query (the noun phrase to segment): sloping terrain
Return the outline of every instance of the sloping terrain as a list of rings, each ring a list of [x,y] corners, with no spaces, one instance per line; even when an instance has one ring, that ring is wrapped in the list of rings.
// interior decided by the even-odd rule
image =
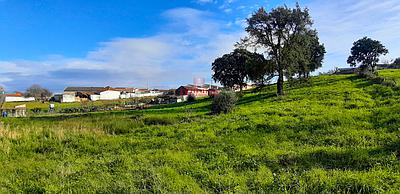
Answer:
[[[84,193],[101,192],[126,193],[149,192],[184,192],[201,193],[205,192],[326,193],[351,193],[400,192],[400,103],[400,91],[359,78],[354,75],[314,77],[307,86],[287,87],[287,95],[283,97],[275,97],[275,86],[269,86],[257,91],[247,92],[240,100],[234,112],[226,115],[209,115],[211,99],[199,100],[192,104],[177,104],[139,111],[102,113],[2,120],[3,124],[0,128],[0,192],[73,192]],[[400,78],[400,71],[390,73]]]

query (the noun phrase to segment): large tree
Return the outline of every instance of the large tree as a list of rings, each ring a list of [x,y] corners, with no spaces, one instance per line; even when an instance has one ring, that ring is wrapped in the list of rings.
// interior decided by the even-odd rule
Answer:
[[[376,69],[376,65],[379,61],[379,57],[382,55],[387,55],[388,51],[378,40],[374,40],[370,38],[366,37],[363,38],[353,43],[353,47],[351,49],[351,54],[348,58],[347,63],[351,65],[349,66],[355,67],[358,63],[360,66],[361,72],[370,71],[374,73]]]
[[[247,77],[248,80],[259,85],[263,85],[268,81],[272,79],[274,71],[272,67],[272,61],[270,60],[265,59],[263,55],[255,52],[250,52],[246,50],[244,50],[247,56],[246,64],[245,65],[246,69]]]
[[[24,95],[26,96],[24,97],[34,97],[37,101],[38,99],[42,100],[45,100],[51,97],[52,93],[47,89],[40,86],[40,85],[35,84],[33,85],[27,89]]]
[[[310,75],[310,73],[316,70],[322,66],[324,55],[326,53],[324,45],[320,44],[319,39],[315,30],[311,30],[301,34],[292,36],[287,45],[283,50],[285,56],[284,61],[286,64],[290,64],[286,72],[287,79],[291,79],[296,76],[299,78],[307,79]]]
[[[299,42],[294,40],[304,36],[308,37],[311,32],[317,32],[311,28],[313,24],[308,9],[303,9],[297,4],[295,8],[291,9],[285,6],[273,9],[269,12],[262,8],[261,8],[250,17],[247,20],[248,25],[246,29],[249,35],[249,36],[242,40],[242,44],[254,47],[260,47],[266,50],[273,63],[273,67],[278,77],[277,84],[277,95],[283,95],[284,93],[283,89],[284,77],[290,69],[296,63],[305,63],[309,64],[309,57],[306,61],[303,53],[305,52],[312,53],[311,48],[297,43]],[[296,55],[301,56],[300,58],[294,57]]]
[[[232,53],[226,54],[219,58],[214,61],[212,65],[212,70],[214,71],[213,78],[216,81],[220,82],[224,86],[229,88],[233,88],[239,86],[241,90],[246,84],[246,79],[249,79],[253,81],[261,81],[267,73],[268,71],[262,63],[266,63],[264,56],[260,54],[250,52],[244,49],[235,49]]]

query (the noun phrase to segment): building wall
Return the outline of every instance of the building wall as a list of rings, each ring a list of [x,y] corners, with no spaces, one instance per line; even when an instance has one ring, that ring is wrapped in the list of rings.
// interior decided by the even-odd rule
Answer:
[[[198,90],[194,89],[196,90],[190,90],[188,91],[188,95],[194,95],[196,97],[204,97],[208,96],[208,90],[204,89],[205,90],[201,89],[196,89]]]
[[[62,102],[67,103],[71,102],[75,102],[77,101],[75,97],[76,96],[75,92],[66,92],[63,94],[62,101]]]
[[[102,92],[100,94],[100,100],[115,100],[120,99],[120,94],[122,94],[118,91],[115,91],[110,90]]]
[[[10,96],[6,96],[5,101],[8,102],[24,102],[35,101],[35,98],[33,97],[26,98],[24,97],[18,97]]]
[[[100,100],[100,97],[102,96],[98,95],[90,95],[90,100],[92,101],[96,101]]]

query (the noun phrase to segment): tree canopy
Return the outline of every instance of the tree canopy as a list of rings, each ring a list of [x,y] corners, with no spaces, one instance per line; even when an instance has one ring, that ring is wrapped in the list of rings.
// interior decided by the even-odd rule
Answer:
[[[265,77],[270,71],[266,68],[270,67],[266,65],[267,61],[262,54],[251,52],[244,49],[235,49],[232,53],[226,54],[219,58],[214,61],[212,65],[212,70],[214,71],[213,78],[215,81],[219,81],[223,85],[231,89],[237,86],[241,88],[246,85],[246,80],[250,80],[259,83],[264,83]]]
[[[27,97],[35,97],[35,99],[39,99],[43,100],[48,98],[51,97],[52,93],[47,89],[40,86],[41,85],[34,84],[26,90],[25,95]]]
[[[278,77],[277,84],[277,95],[284,95],[283,86],[284,76],[292,76],[295,74],[306,76],[312,71],[320,67],[325,53],[325,48],[319,42],[316,30],[311,29],[313,23],[307,8],[303,9],[297,4],[295,8],[291,9],[285,6],[273,9],[269,12],[262,7],[247,20],[248,25],[246,29],[248,36],[242,40],[241,45],[265,49],[268,56],[272,63],[267,63],[270,67],[266,69],[272,69]]]
[[[367,70],[373,72],[375,72],[376,68],[376,64],[379,62],[379,58],[381,55],[385,55],[389,52],[388,51],[378,40],[374,40],[370,38],[366,37],[363,38],[353,43],[353,47],[351,49],[351,54],[348,58],[347,63],[351,65],[350,66],[354,67],[358,64],[360,64],[360,68],[362,72]]]

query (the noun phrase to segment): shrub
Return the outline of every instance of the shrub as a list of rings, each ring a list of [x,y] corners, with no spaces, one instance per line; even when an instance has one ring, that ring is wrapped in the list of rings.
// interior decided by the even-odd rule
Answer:
[[[193,102],[197,99],[196,98],[194,95],[190,94],[187,99],[188,102]]]
[[[212,113],[215,114],[226,113],[224,114],[231,112],[233,109],[237,100],[236,94],[232,91],[222,91],[220,94],[214,97],[212,105]]]

